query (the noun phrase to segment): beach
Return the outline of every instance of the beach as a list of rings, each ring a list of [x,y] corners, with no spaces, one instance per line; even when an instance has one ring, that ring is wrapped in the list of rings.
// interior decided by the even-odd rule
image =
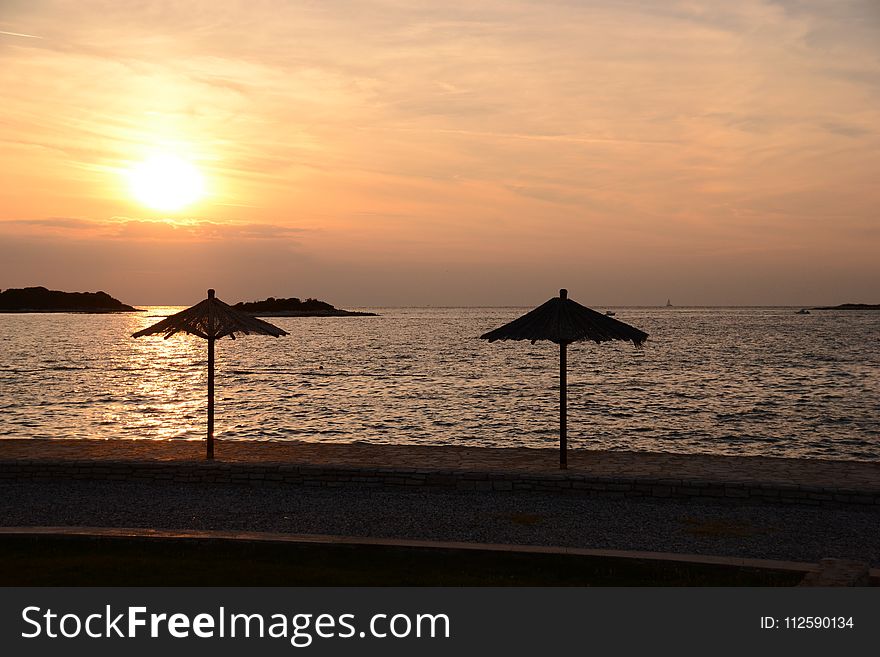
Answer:
[[[273,340],[271,352],[256,338],[222,346],[218,372],[216,446],[205,448],[204,343],[201,339],[121,341],[116,338],[155,318],[64,319],[68,329],[101,328],[107,341],[93,341],[81,330],[59,351],[42,346],[59,326],[36,315],[11,326],[17,351],[9,372],[11,421],[0,444],[0,517],[10,558],[27,558],[29,540],[42,549],[91,536],[103,544],[123,539],[104,535],[114,529],[137,541],[171,541],[203,531],[230,545],[271,542],[340,545],[362,540],[360,573],[370,572],[370,550],[424,552],[422,543],[515,553],[529,549],[627,552],[629,564],[671,553],[673,563],[720,559],[739,569],[741,560],[782,561],[817,568],[827,560],[853,562],[856,576],[823,578],[840,586],[866,581],[868,566],[880,566],[880,472],[871,370],[863,362],[872,357],[864,344],[841,354],[833,332],[843,324],[854,334],[870,334],[876,320],[859,315],[829,316],[811,328],[795,322],[785,309],[637,310],[658,341],[644,348],[579,346],[571,350],[568,467],[561,470],[556,413],[560,351],[460,339],[478,335],[483,324],[510,315],[507,309],[386,310],[381,325],[323,319],[334,341],[303,320],[282,318],[294,339]],[[742,339],[744,327],[776,328],[776,339]],[[413,569],[413,577],[440,576],[431,565]],[[665,582],[654,567],[638,581]],[[804,352],[795,360],[788,345],[801,339]],[[605,581],[593,575],[586,580],[520,580],[542,582]],[[407,579],[398,572],[390,581],[436,581]],[[425,344],[425,331],[442,339]]]
[[[569,471],[559,471],[554,450],[462,448],[386,445],[218,442],[215,462],[204,461],[204,443],[192,441],[6,441],[0,443],[0,508],[4,526],[134,527],[173,530],[221,530],[629,550],[816,562],[827,557],[853,559],[880,567],[880,467],[876,463],[621,452],[571,451]],[[750,490],[764,490],[764,495],[748,495]]]
[[[214,463],[204,462],[204,445],[201,441],[101,440],[9,440],[0,442],[0,460],[7,470],[27,464],[76,463],[74,470],[92,466],[113,475],[108,463],[189,465],[188,474],[195,478],[199,469],[205,477],[238,469],[256,468],[255,472],[278,472],[280,477],[294,477],[290,467],[309,469],[316,476],[322,471],[328,473],[327,484],[337,472],[342,484],[348,472],[383,472],[407,479],[404,485],[415,485],[422,479],[431,486],[427,474],[437,474],[436,485],[443,485],[440,475],[473,482],[508,480],[522,485],[531,480],[551,486],[551,482],[568,481],[571,485],[557,488],[576,488],[574,481],[614,482],[652,485],[651,496],[672,497],[672,487],[691,487],[697,497],[701,488],[721,487],[731,491],[741,488],[759,499],[761,490],[778,492],[778,496],[794,503],[816,504],[826,502],[877,504],[880,493],[880,463],[874,462],[758,457],[739,457],[704,454],[667,454],[646,452],[571,450],[568,470],[559,470],[557,449],[395,445],[388,444],[218,441]],[[724,494],[720,497],[741,498],[750,495]],[[462,490],[457,480],[446,482]],[[665,485],[670,491],[652,490]],[[617,492],[638,493],[619,488]]]

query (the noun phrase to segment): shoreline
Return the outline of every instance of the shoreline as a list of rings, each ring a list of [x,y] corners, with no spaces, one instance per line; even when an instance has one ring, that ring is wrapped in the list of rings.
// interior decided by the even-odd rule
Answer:
[[[425,489],[559,492],[592,496],[674,498],[750,503],[778,503],[822,506],[849,505],[880,508],[880,463],[857,461],[833,461],[753,456],[727,456],[571,450],[568,470],[559,470],[557,449],[314,443],[297,442],[285,443],[216,441],[216,460],[205,461],[203,441],[93,440],[57,439],[5,439],[0,442],[0,479],[164,479],[211,483],[243,483],[256,486],[293,485],[329,487],[420,488]]]

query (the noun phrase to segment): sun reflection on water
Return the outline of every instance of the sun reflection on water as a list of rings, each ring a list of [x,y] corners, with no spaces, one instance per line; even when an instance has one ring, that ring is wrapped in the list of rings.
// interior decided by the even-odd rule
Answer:
[[[132,393],[130,399],[107,411],[122,416],[130,414],[130,404],[134,401],[136,413],[141,416],[141,427],[146,434],[156,438],[198,440],[204,437],[204,421],[207,380],[207,354],[205,341],[195,336],[179,333],[165,340],[162,336],[149,336],[128,341],[128,366],[134,374]],[[130,332],[133,333],[183,309],[183,307],[151,307],[149,312],[136,317]],[[193,394],[196,390],[206,391],[201,398]]]

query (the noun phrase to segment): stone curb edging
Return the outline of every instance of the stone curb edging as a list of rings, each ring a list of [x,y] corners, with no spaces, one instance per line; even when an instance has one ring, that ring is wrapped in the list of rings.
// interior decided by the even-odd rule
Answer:
[[[503,544],[496,544],[311,534],[293,534],[207,530],[163,530],[136,528],[92,527],[39,527],[0,527],[0,541],[4,537],[58,537],[156,540],[175,541],[224,541],[259,544],[300,544],[338,546],[357,546],[468,551],[473,552],[496,552],[523,554],[561,555],[578,557],[620,559],[658,563],[725,567],[800,573],[805,577],[799,586],[863,586],[880,584],[880,569],[869,569],[866,564],[836,559],[823,559],[819,564],[800,562],[694,554]]]
[[[439,541],[420,539],[379,538],[363,536],[317,534],[289,534],[273,532],[210,530],[167,530],[115,527],[61,526],[17,527],[0,527],[0,538],[8,536],[23,537],[50,536],[112,538],[132,538],[178,540],[222,540],[258,543],[305,544],[424,548],[481,552],[496,552],[617,558],[750,568],[759,568],[808,573],[819,571],[816,563],[691,554],[531,545],[481,543],[458,541]]]
[[[825,558],[820,561],[817,569],[806,574],[799,586],[810,587],[839,587],[870,586],[872,582],[878,582],[878,572],[869,568],[868,564],[858,561],[835,558]]]
[[[875,508],[880,507],[880,489],[863,489],[823,486],[811,486],[769,482],[596,476],[580,473],[545,473],[417,468],[363,467],[348,465],[317,465],[286,463],[245,463],[185,461],[32,459],[0,460],[0,480],[18,479],[47,480],[59,479],[159,481],[186,483],[216,483],[258,486],[294,485],[325,488],[354,487],[389,489],[419,488],[474,491],[549,492],[595,496],[695,499],[732,502],[788,504],[837,507],[842,505]]]

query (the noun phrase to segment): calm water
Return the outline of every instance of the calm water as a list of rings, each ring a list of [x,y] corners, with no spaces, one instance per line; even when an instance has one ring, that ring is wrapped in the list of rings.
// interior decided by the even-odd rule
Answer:
[[[792,308],[674,309],[618,308],[616,317],[652,334],[642,350],[621,344],[578,344],[569,348],[569,433],[572,447],[880,460],[880,312],[821,312],[799,317]],[[487,343],[476,336],[522,314],[522,308],[463,309],[380,309],[381,317],[272,319],[292,335],[279,339],[249,336],[217,343],[217,434],[221,439],[555,447],[558,415],[558,347],[549,343]],[[178,308],[152,308],[140,315],[0,314],[0,436],[8,438],[103,438],[202,439],[205,424],[206,342],[190,336],[129,338],[130,334]]]

